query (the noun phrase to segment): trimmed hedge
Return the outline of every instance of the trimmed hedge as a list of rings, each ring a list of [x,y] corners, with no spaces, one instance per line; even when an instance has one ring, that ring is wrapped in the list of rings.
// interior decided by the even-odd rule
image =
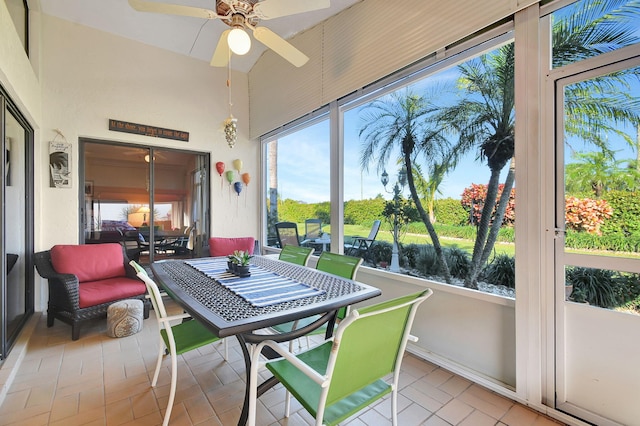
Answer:
[[[437,199],[434,204],[435,222],[438,224],[458,226],[464,225],[469,223],[469,214],[463,207],[460,200],[449,198],[444,199]]]
[[[605,220],[601,227],[601,231],[604,236],[613,235],[621,235],[626,237],[636,235],[640,235],[640,192],[612,191],[606,193],[604,197],[613,211],[611,217]]]

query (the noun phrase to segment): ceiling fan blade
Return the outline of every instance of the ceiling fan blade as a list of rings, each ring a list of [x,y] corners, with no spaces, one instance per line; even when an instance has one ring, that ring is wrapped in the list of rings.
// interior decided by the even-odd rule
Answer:
[[[223,32],[220,37],[217,46],[210,63],[211,66],[219,67],[223,67],[227,65],[229,60],[229,48],[227,39],[231,29],[228,29]]]
[[[259,18],[265,20],[312,11],[330,7],[330,0],[264,0],[257,3],[253,6],[253,10]]]
[[[267,28],[265,27],[257,27],[253,29],[255,39],[259,41],[277,53],[296,67],[301,67],[310,59],[288,42]]]
[[[171,4],[154,2],[145,0],[128,0],[129,5],[134,9],[141,12],[152,12],[166,14],[177,15],[209,19],[216,19],[221,17],[214,12],[214,11],[207,9]]]

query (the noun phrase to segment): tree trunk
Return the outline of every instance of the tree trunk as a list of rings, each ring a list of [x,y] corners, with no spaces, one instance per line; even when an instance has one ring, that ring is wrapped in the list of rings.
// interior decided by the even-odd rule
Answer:
[[[500,170],[492,169],[489,182],[487,188],[487,193],[481,215],[473,251],[471,268],[465,280],[464,286],[467,288],[477,289],[477,283],[476,279],[479,274],[482,267],[482,255],[485,247],[491,219],[491,215],[496,202],[499,185]]]
[[[429,220],[432,224],[436,222],[434,207],[435,202],[433,196],[430,194],[428,194],[427,202],[428,208],[428,214]]]
[[[405,152],[404,155],[404,160],[407,171],[408,182],[411,195],[421,218],[427,229],[441,266],[444,277],[446,283],[451,284],[452,280],[448,265],[444,256],[444,253],[432,223],[422,205],[417,193],[413,176],[410,154]]]
[[[496,212],[483,252],[480,265],[486,264],[497,240],[498,234],[504,219],[505,213],[510,200],[511,190],[515,180],[515,157],[512,157],[503,189]],[[477,284],[477,279],[480,272],[479,268],[475,273],[473,279]]]

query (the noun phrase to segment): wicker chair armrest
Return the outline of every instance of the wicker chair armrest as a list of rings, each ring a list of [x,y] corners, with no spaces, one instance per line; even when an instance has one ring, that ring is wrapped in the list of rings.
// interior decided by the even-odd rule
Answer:
[[[54,278],[61,275],[55,271],[51,262],[50,251],[42,251],[34,254],[34,259],[36,268],[39,275],[43,278],[47,279]]]
[[[49,296],[50,302],[54,302],[57,306],[64,307],[72,311],[79,310],[79,282],[76,276],[72,274],[58,274],[54,277],[48,278],[49,290]]]

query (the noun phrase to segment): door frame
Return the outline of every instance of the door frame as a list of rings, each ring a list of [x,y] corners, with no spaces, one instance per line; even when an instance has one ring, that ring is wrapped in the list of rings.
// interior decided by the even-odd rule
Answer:
[[[640,66],[640,56],[637,52],[637,45],[615,51],[604,54],[554,70],[549,72],[546,83],[553,103],[553,118],[549,122],[554,124],[553,146],[553,160],[548,162],[555,166],[553,173],[548,174],[553,182],[548,188],[554,188],[554,223],[553,227],[554,287],[553,295],[554,317],[554,333],[550,336],[549,347],[553,353],[549,355],[554,360],[553,377],[555,399],[553,403],[555,409],[584,420],[602,425],[616,425],[621,424],[608,418],[604,407],[595,413],[595,404],[585,403],[584,398],[581,405],[579,392],[572,392],[578,385],[569,385],[571,371],[575,371],[568,357],[572,350],[570,346],[572,341],[576,344],[580,339],[575,337],[580,325],[575,319],[582,318],[584,324],[601,324],[607,318],[622,327],[615,330],[619,333],[629,322],[631,315],[579,304],[565,300],[565,266],[577,266],[640,273],[640,261],[635,259],[586,254],[568,253],[564,251],[565,232],[564,137],[564,105],[563,88],[570,84],[622,69]],[[604,359],[604,345],[592,351],[595,365]],[[612,391],[619,392],[621,387],[614,384]],[[615,374],[615,368],[607,374]],[[610,359],[619,354],[614,352]],[[567,331],[572,329],[573,335]],[[592,371],[588,368],[583,371]]]
[[[202,164],[205,173],[200,173],[202,178],[200,183],[202,187],[200,213],[204,215],[204,224],[199,224],[193,250],[194,256],[203,253],[204,247],[208,242],[208,235],[210,235],[210,213],[211,209],[210,184],[208,177],[210,173],[210,153],[169,147],[161,147],[136,143],[118,142],[106,140],[87,138],[79,138],[79,182],[86,182],[86,171],[85,156],[86,144],[90,143],[149,150],[149,168],[148,172],[149,186],[149,206],[153,207],[155,202],[154,195],[155,178],[154,173],[154,152],[160,152],[164,151],[184,153],[203,158]],[[78,226],[79,236],[79,241],[85,242],[85,192],[84,185],[78,185],[79,209],[79,222]],[[150,263],[154,260],[154,237],[153,214],[150,218]],[[192,181],[186,183],[192,186]]]

